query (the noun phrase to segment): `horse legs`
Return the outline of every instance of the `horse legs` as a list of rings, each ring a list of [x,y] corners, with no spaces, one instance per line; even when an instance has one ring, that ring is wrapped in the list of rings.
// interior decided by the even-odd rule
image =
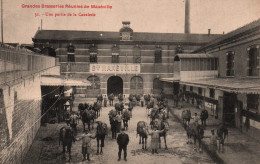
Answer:
[[[147,136],[145,139],[145,150],[147,150]]]
[[[196,139],[197,141],[195,134],[194,136],[194,142],[193,147],[195,151],[196,149]]]
[[[100,154],[103,154],[103,149],[102,149],[104,146],[104,142],[105,138],[102,137],[101,139],[101,143],[100,147],[101,149]]]
[[[142,149],[144,149],[144,137],[142,137]]]
[[[66,146],[63,142],[63,152],[62,150],[63,155],[63,159],[66,160],[65,150]]]
[[[165,150],[167,150],[168,149],[167,144],[166,137],[166,133],[164,137],[165,146]]]
[[[161,137],[159,135],[159,149],[161,149]]]
[[[141,135],[139,133],[139,144],[141,144]]]
[[[69,163],[72,159],[71,154],[71,149],[72,145],[70,143],[67,147],[69,155]]]
[[[98,156],[99,152],[99,139],[97,139],[97,153],[96,153]]]

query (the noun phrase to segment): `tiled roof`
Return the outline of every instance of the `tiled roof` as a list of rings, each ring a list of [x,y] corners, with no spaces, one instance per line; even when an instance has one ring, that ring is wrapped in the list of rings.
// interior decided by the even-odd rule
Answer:
[[[103,40],[120,41],[120,33],[118,32],[96,31],[79,31],[59,30],[41,30],[37,31],[33,39],[34,40],[88,40]],[[171,33],[150,33],[138,32],[134,32],[133,35],[133,41],[141,41],[146,42],[144,41],[163,42],[173,42],[194,43],[206,43],[220,36],[219,34],[212,34],[208,36],[208,34],[193,34]]]
[[[210,87],[225,91],[232,92],[241,93],[245,93],[260,94],[260,79],[258,78],[239,78],[241,79],[235,78],[209,78],[207,79],[203,79],[188,81],[182,81],[179,83],[186,85],[191,85],[203,87]]]
[[[256,27],[258,31],[260,28],[260,19],[257,20],[252,22],[235,30],[228,33],[219,37],[218,38],[211,41],[207,44],[194,51],[195,52],[200,52],[206,49],[229,41],[229,40],[233,40],[234,38],[238,38],[240,36],[248,33],[249,31],[255,29]]]
[[[180,59],[185,58],[218,58],[218,56],[216,55],[210,54],[206,54],[200,53],[202,54],[197,53],[199,54],[195,53],[193,54],[177,54],[177,55]]]

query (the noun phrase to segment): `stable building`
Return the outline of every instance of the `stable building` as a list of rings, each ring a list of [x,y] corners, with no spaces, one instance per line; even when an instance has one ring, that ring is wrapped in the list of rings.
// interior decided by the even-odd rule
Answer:
[[[174,58],[177,53],[189,53],[205,45],[210,41],[220,36],[218,35],[209,34],[169,33],[155,33],[135,32],[130,26],[130,22],[124,20],[123,26],[118,32],[98,31],[77,31],[55,30],[38,30],[33,38],[34,46],[40,49],[54,49],[61,65],[61,74],[72,77],[84,79],[89,81],[93,84],[88,87],[76,87],[74,90],[75,94],[82,97],[95,97],[99,94],[108,94],[112,93],[117,94],[122,93],[126,95],[133,94],[149,94],[147,93],[159,94],[163,92],[167,95],[172,95],[174,88],[170,85],[166,86],[167,90],[163,91],[163,83],[158,79],[173,77],[173,62]]]

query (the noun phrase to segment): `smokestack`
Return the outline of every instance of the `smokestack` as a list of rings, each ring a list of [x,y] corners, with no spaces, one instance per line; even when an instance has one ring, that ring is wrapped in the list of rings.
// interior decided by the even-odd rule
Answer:
[[[211,29],[208,29],[208,36],[210,36]]]
[[[190,2],[191,1],[187,0],[185,2],[185,34],[189,34],[190,32]]]

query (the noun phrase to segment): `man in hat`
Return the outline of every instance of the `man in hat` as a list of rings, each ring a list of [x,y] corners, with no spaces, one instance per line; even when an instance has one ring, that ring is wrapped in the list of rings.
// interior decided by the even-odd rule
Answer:
[[[121,159],[121,153],[123,149],[124,152],[124,160],[127,161],[127,146],[129,142],[129,138],[128,134],[127,134],[123,131],[126,129],[121,129],[121,133],[119,134],[117,138],[117,142],[119,147],[118,157],[118,161],[122,160]]]
[[[91,139],[94,139],[95,137],[96,136],[92,136],[89,132],[90,131],[86,130],[82,137],[82,148],[83,160],[81,161],[85,161],[86,159],[86,154],[87,156],[87,160],[90,161],[91,144]]]

